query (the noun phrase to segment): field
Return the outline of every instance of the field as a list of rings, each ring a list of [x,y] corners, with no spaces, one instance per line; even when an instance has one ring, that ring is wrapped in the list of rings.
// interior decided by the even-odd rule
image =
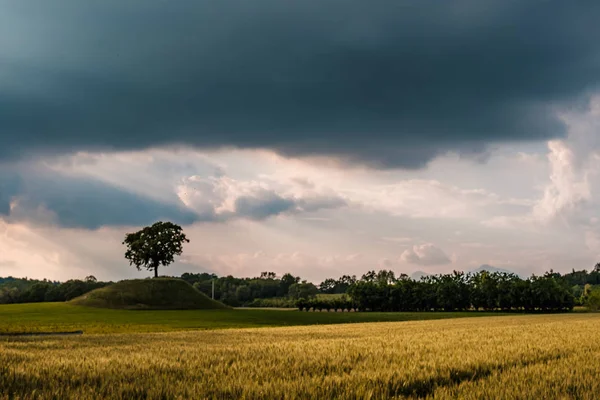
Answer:
[[[0,305],[0,333],[23,332],[49,332],[82,330],[87,334],[110,333],[155,332],[233,328],[240,328],[350,323],[357,322],[373,322],[455,318],[460,317],[480,317],[493,314],[487,313],[462,312],[450,313],[441,312],[421,313],[412,312],[402,313],[368,313],[302,312],[290,310],[257,309],[203,310],[153,310],[139,311],[106,309],[74,306],[66,303],[37,303],[30,304]]]
[[[509,316],[402,322],[250,329],[234,329],[179,332],[88,335],[73,337],[20,338],[14,337],[0,338],[0,399],[186,399],[191,398],[224,399],[235,398],[258,399],[384,399],[391,398],[532,399],[553,398],[596,399],[600,389],[600,314],[575,313],[551,315]]]

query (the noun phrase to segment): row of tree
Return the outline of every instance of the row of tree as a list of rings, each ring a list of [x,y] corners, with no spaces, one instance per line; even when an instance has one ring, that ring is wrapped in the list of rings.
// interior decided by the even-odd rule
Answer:
[[[514,274],[484,271],[473,274],[467,274],[460,272],[425,277],[418,281],[411,279],[405,275],[396,278],[392,271],[381,271],[377,273],[371,271],[349,288],[348,295],[359,310],[386,311],[429,311],[498,310],[549,311],[572,310],[575,304],[575,298],[567,281],[558,274],[552,272],[526,279],[522,279]]]
[[[368,271],[359,279],[354,276],[345,275],[338,279],[326,279],[318,287],[288,273],[279,278],[272,272],[263,272],[259,277],[251,278],[219,277],[213,274],[183,274],[182,278],[206,294],[211,296],[214,282],[214,298],[232,306],[284,306],[294,304],[304,309],[309,303],[311,309],[348,309],[396,311],[453,310],[480,309],[485,310],[557,310],[572,309],[574,305],[584,303],[590,290],[578,292],[570,279],[552,271],[542,276],[523,279],[514,274],[484,271],[474,274],[455,272],[451,274],[428,276],[416,281],[403,274],[397,278],[392,270]],[[315,298],[318,293],[329,294],[348,294],[348,298],[342,302],[335,299],[324,300]]]
[[[344,275],[338,279],[329,278],[320,283],[319,288],[320,293],[329,294],[342,294],[347,293],[348,289],[358,281],[355,275],[351,276],[347,275]]]
[[[543,276],[524,279],[512,274],[485,271],[475,274],[465,274],[461,272],[450,274],[423,277],[419,280],[414,280],[403,274],[397,277],[392,270],[369,271],[360,278],[346,275],[338,279],[327,279],[317,286],[289,273],[279,277],[273,272],[264,272],[258,277],[250,278],[220,277],[214,274],[202,273],[197,274],[185,273],[180,277],[210,297],[214,286],[214,298],[232,306],[257,306],[292,307],[299,300],[312,300],[316,307],[335,309],[342,306],[319,298],[320,303],[315,303],[317,294],[348,294],[343,310],[351,306],[361,310],[407,311],[480,309],[485,310],[554,310],[571,309],[574,305],[585,304],[590,295],[592,287],[588,282],[582,286],[572,283],[593,280],[600,271],[598,267],[590,273],[578,271],[563,275],[551,271]],[[0,303],[14,303],[52,301],[67,301],[94,289],[104,286],[111,282],[99,282],[91,275],[84,280],[70,280],[65,283],[12,278],[0,278]]]
[[[272,272],[263,272],[259,277],[251,278],[236,278],[232,276],[220,277],[214,274],[203,273],[197,274],[185,273],[180,277],[208,296],[212,298],[214,282],[214,295],[215,299],[234,307],[242,306],[259,307],[269,306],[280,307],[294,307],[296,299],[313,297],[320,291],[314,284],[288,274],[278,277]],[[98,282],[95,277],[90,276],[82,280],[71,280],[64,282],[9,277],[0,279],[0,304],[36,302],[67,301],[93,290],[113,282]]]
[[[336,312],[341,311],[341,312],[348,311],[359,311],[359,305],[345,295],[341,296],[332,298],[326,298],[318,297],[307,299],[299,299],[295,304],[299,311],[326,311],[328,312],[332,310]]]
[[[600,285],[600,262],[589,272],[586,270],[577,271],[574,269],[570,272],[563,275],[562,274],[562,278],[565,279],[570,286],[578,286],[582,288],[586,285]]]
[[[82,280],[70,280],[62,283],[55,281],[12,278],[4,278],[0,284],[0,304],[24,303],[43,302],[58,302],[67,301],[93,290],[107,285],[113,282],[98,282],[94,276],[89,276]]]
[[[284,304],[292,304],[296,299],[313,297],[320,291],[314,284],[288,273],[278,278],[274,272],[263,272],[259,277],[249,278],[236,278],[232,276],[220,277],[214,274],[203,273],[197,274],[185,273],[180,277],[208,296],[213,296],[213,284],[214,286],[214,298],[228,305],[236,307],[241,306],[263,306],[268,303],[277,306]],[[259,301],[266,299],[275,299],[280,300],[267,303]]]

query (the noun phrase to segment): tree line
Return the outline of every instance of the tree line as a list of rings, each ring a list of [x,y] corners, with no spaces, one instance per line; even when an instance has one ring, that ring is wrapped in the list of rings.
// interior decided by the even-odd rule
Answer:
[[[315,285],[289,273],[283,274],[280,278],[273,272],[262,272],[259,277],[247,278],[238,278],[231,276],[220,277],[215,274],[203,273],[184,273],[180,278],[191,284],[197,289],[208,296],[212,296],[214,282],[214,299],[234,307],[246,306],[267,307],[294,307],[297,300],[303,298],[310,298],[316,296],[320,291]]]
[[[23,278],[6,277],[8,278],[0,278],[0,304],[26,303],[45,302],[61,302],[68,301],[74,298],[82,295],[92,290],[103,287],[114,282],[101,282],[91,275],[82,280],[75,279],[64,282]]]
[[[589,273],[586,269],[578,271],[574,269],[570,272],[561,276],[567,281],[569,285],[574,286],[584,287],[586,285],[600,285],[600,263],[598,263]]]
[[[273,272],[264,272],[254,278],[241,278],[205,273],[185,273],[180,277],[211,298],[214,292],[215,299],[233,307],[296,307],[314,310],[367,310],[390,311],[463,310],[570,310],[576,305],[585,305],[598,299],[598,295],[592,295],[594,285],[600,277],[600,264],[591,271],[573,271],[563,275],[551,271],[543,275],[523,279],[514,274],[483,271],[475,274],[458,272],[450,274],[433,275],[414,280],[403,274],[396,277],[392,270],[370,271],[360,277],[345,275],[337,279],[329,278],[316,285],[289,273],[278,276]],[[15,303],[53,301],[66,301],[113,282],[99,282],[92,275],[82,280],[75,279],[64,282],[10,278],[0,278],[0,303]]]
[[[576,305],[583,305],[587,303],[592,287],[588,282],[594,282],[599,273],[600,267],[591,272],[579,271],[563,275],[551,271],[543,275],[523,279],[515,274],[485,271],[467,274],[460,272],[427,276],[415,281],[404,274],[396,277],[393,271],[384,270],[368,272],[360,277],[345,275],[337,279],[329,278],[316,285],[289,274],[278,277],[272,272],[263,272],[259,277],[251,278],[219,277],[214,274],[183,274],[182,278],[207,295],[212,295],[212,285],[214,281],[215,298],[231,306],[282,307],[297,307],[303,310],[404,311],[511,310],[534,311],[570,310]],[[322,295],[344,295],[329,298]],[[572,285],[575,281],[585,286]]]
[[[433,275],[414,280],[405,275],[396,278],[392,271],[381,271],[377,273],[371,271],[349,288],[348,294],[358,311],[453,311],[480,310],[527,311],[557,311],[572,310],[575,304],[575,298],[568,283],[557,273],[549,272],[541,276],[533,276],[527,279],[523,279],[514,274],[484,271],[473,274],[467,274],[455,271],[450,274]]]

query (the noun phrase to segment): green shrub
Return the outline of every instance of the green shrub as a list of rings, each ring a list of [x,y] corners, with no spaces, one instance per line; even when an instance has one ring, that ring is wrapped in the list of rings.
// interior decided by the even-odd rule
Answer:
[[[245,305],[248,307],[261,307],[284,308],[293,308],[298,307],[297,303],[295,300],[287,298],[269,298],[265,299],[257,298]]]
[[[600,288],[593,288],[589,293],[587,297],[585,305],[592,311],[599,311],[600,309]]]

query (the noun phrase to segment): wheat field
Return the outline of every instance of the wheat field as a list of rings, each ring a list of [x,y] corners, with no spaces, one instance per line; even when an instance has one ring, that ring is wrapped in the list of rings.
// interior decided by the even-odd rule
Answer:
[[[498,398],[515,399],[550,398],[597,399],[600,388],[600,314],[563,314],[551,315],[486,317],[446,320],[268,328],[236,329],[189,332],[139,333],[36,338],[0,338],[0,399],[238,399],[385,399],[390,398],[483,399]]]

